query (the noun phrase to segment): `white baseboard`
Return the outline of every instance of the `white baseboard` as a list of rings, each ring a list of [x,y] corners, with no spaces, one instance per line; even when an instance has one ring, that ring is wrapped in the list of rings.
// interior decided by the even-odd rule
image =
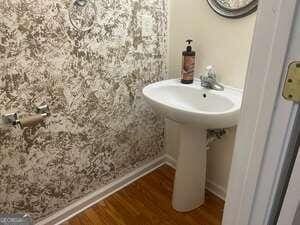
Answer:
[[[208,179],[207,178],[206,185],[206,189],[218,197],[225,201],[226,195],[226,189],[223,187],[219,185]],[[166,164],[170,166],[175,169],[176,169],[176,159],[175,159],[171,156],[167,154],[165,156]]]
[[[173,158],[173,157],[168,154],[166,154],[165,157],[165,163],[174,169],[176,169],[176,166],[177,160]]]
[[[39,221],[36,225],[58,225],[66,221],[88,208],[130,184],[161,166],[167,164],[176,170],[176,160],[172,157],[167,154],[156,159],[141,167],[136,169],[130,173],[119,179],[107,185],[84,197],[76,202],[52,215],[43,220]],[[206,189],[208,190],[220,198],[225,200],[226,193],[226,189],[210,181],[207,181],[206,185]]]
[[[207,178],[206,185],[206,189],[210,192],[212,193],[221,199],[225,201],[226,197],[226,189],[223,187],[214,183],[214,182],[208,179]]]
[[[156,159],[141,167],[136,169],[132,172],[119,179],[116,180],[110,184],[107,185],[84,197],[78,201],[65,208],[58,212],[37,223],[36,225],[56,225],[60,224],[64,222],[93,205],[106,198],[121,189],[127,186],[131,183],[151,172],[161,166],[165,164],[165,156],[163,156],[157,159]]]

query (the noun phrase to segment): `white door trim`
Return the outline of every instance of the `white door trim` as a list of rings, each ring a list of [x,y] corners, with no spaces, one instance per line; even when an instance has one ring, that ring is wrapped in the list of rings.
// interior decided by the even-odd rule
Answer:
[[[299,224],[300,217],[299,213],[300,207],[300,149],[299,149],[297,158],[294,167],[290,182],[288,188],[287,192],[283,205],[277,225],[294,225]]]
[[[263,172],[263,165],[273,169],[278,170],[282,148],[284,145],[285,139],[280,138],[289,127],[295,113],[295,108],[292,103],[285,102],[279,106],[278,102],[281,98],[280,93],[284,70],[285,70],[285,59],[289,44],[290,32],[292,27],[297,0],[264,0],[259,2],[257,18],[253,40],[251,53],[247,75],[240,121],[238,128],[232,164],[223,220],[223,225],[260,225],[265,224],[268,211],[270,207],[270,199],[274,190],[272,190],[273,186],[278,178],[278,174],[265,168]],[[274,161],[264,161],[271,146],[268,142],[272,134],[275,139],[276,135],[280,135],[276,146],[272,146]],[[267,204],[258,205],[260,196],[268,197]],[[280,134],[273,131],[281,125],[284,132]],[[276,114],[282,116],[280,121],[274,121]],[[267,188],[261,187],[260,184],[264,179]]]

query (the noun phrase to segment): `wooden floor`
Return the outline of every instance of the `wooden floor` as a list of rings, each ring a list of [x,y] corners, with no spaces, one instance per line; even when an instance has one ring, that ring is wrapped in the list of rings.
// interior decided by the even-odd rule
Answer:
[[[188,213],[179,213],[172,209],[171,203],[172,189],[175,171],[170,167],[165,165],[154,171],[114,194],[97,204],[89,208],[63,224],[64,225],[220,225],[221,221],[224,202],[209,192],[206,193],[206,203],[198,209]]]

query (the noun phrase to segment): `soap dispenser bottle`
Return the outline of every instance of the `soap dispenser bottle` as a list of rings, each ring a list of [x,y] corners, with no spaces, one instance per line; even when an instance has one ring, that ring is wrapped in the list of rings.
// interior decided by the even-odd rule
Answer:
[[[183,51],[182,56],[182,66],[181,79],[181,83],[185,84],[189,84],[193,83],[194,78],[195,64],[195,58],[196,54],[195,51],[192,50],[192,48],[191,44],[193,40],[187,40],[188,45],[185,51]]]

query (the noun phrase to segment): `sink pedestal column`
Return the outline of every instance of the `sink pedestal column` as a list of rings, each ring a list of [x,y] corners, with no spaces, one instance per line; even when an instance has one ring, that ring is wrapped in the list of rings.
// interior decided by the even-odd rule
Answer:
[[[172,205],[174,209],[180,212],[185,212],[190,211],[197,208],[203,204],[205,199],[206,168],[207,152],[207,133],[206,129],[198,128],[182,125],[180,125],[180,139],[179,156],[177,162],[175,180],[174,184]]]

